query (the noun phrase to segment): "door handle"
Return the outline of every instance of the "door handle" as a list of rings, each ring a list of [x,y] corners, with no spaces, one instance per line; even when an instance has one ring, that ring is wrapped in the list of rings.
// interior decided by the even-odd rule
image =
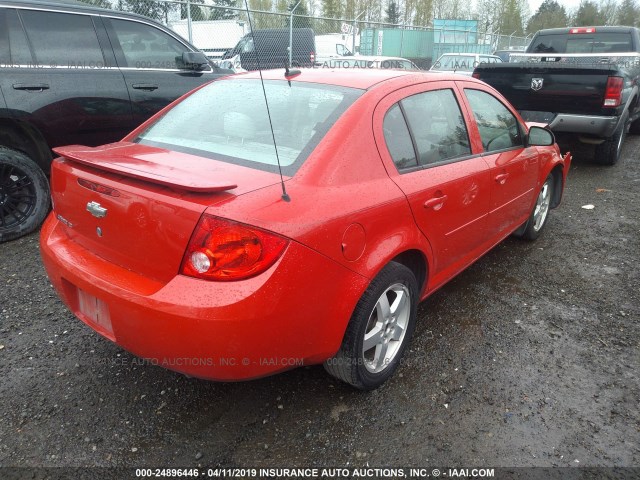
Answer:
[[[509,175],[508,173],[502,173],[504,174],[500,174],[495,177],[495,181],[500,184],[503,185],[505,184],[507,179]]]
[[[32,91],[38,91],[38,92],[42,91],[47,90],[50,88],[49,84],[42,83],[40,84],[31,84],[21,83],[17,83],[12,85],[13,88],[17,90]]]
[[[424,207],[427,208],[433,208],[433,210],[440,210],[444,204],[447,199],[447,195],[443,195],[439,197],[437,197],[431,198],[431,199],[424,202]]]
[[[154,84],[142,83],[135,83],[131,86],[135,89],[149,91],[153,91],[157,89],[158,89],[158,85]]]

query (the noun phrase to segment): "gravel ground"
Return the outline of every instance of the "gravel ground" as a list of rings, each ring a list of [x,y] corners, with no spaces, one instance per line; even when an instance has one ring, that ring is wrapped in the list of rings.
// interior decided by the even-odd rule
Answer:
[[[633,466],[640,466],[640,348],[640,269],[637,264],[640,256],[640,137],[628,137],[620,163],[610,168],[593,165],[587,152],[576,154],[562,205],[553,212],[546,233],[534,244],[509,238],[419,307],[418,327],[409,353],[395,377],[377,392],[360,393],[328,377],[321,367],[308,367],[253,382],[223,384],[196,380],[150,365],[139,365],[135,358],[93,332],[65,309],[49,284],[39,258],[37,234],[0,246],[0,466],[252,466],[256,467],[339,466]],[[593,203],[593,210],[580,208]]]

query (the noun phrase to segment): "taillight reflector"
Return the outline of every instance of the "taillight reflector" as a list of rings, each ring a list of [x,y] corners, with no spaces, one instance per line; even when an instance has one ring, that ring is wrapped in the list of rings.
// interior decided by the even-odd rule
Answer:
[[[622,100],[623,78],[611,76],[612,77],[608,77],[603,104],[604,107],[616,107],[620,105]]]
[[[185,275],[207,280],[220,281],[232,281],[244,279],[260,274],[273,265],[282,254],[288,244],[288,240],[276,234],[251,226],[246,225],[209,215],[204,215],[196,227],[185,253],[180,272]]]
[[[77,181],[79,185],[83,187],[99,193],[115,197],[119,197],[121,193],[117,190],[85,179],[79,178]]]

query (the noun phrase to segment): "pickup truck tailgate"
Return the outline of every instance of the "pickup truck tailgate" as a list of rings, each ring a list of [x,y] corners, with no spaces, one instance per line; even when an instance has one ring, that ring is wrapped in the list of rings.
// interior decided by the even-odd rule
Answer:
[[[602,109],[603,100],[608,77],[616,74],[616,69],[607,64],[587,66],[545,62],[540,64],[526,63],[515,63],[495,64],[488,67],[480,65],[474,70],[474,76],[489,84],[504,95],[519,111],[561,112],[571,114],[599,114]]]

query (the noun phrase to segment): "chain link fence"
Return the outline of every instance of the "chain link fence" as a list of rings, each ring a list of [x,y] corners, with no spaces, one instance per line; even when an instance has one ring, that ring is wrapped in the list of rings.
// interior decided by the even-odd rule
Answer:
[[[234,0],[221,0],[226,5],[212,5],[183,0],[120,0],[112,4],[112,8],[144,15],[162,23],[193,44],[220,66],[238,71],[249,69],[283,67],[289,64],[296,66],[320,65],[338,61],[343,64],[355,55],[362,57],[398,57],[409,60],[422,69],[428,69],[443,53],[471,53],[490,54],[497,50],[521,51],[527,45],[529,38],[478,32],[476,21],[435,20],[432,28],[341,18],[331,18],[237,8]],[[396,62],[387,65],[402,69],[405,64]],[[255,36],[247,36],[253,30]]]

